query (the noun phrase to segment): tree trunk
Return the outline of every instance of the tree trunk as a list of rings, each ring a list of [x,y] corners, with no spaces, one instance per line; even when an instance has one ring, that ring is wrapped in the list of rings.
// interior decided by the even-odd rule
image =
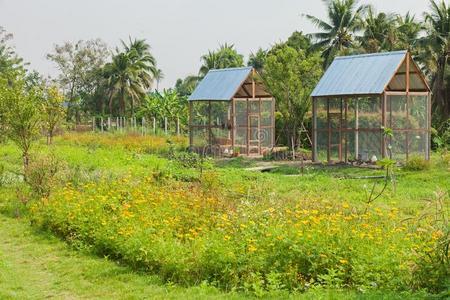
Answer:
[[[24,178],[24,181],[27,182],[27,170],[29,166],[29,155],[28,150],[25,150],[22,155],[23,159]]]
[[[110,116],[113,116],[112,105],[113,97],[113,93],[111,90],[108,101]]]
[[[120,103],[121,109],[121,115],[124,116],[125,114],[125,93],[123,87],[121,90],[121,99]]]

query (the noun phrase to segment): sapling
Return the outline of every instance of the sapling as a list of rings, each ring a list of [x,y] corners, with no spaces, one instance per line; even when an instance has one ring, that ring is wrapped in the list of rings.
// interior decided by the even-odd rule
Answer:
[[[373,202],[381,196],[385,191],[391,181],[395,193],[395,175],[394,171],[396,163],[396,161],[392,159],[392,147],[389,142],[389,139],[393,137],[393,130],[390,128],[383,128],[383,136],[386,148],[387,157],[384,158],[376,162],[376,164],[384,169],[385,171],[384,181],[382,189],[375,195],[375,190],[377,183],[376,181],[373,185],[370,194],[368,195],[366,203],[369,204]]]

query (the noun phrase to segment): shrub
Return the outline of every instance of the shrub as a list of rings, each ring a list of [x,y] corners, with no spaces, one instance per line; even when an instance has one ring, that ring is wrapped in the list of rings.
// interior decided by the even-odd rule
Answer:
[[[33,194],[38,198],[44,197],[48,197],[53,189],[54,189],[59,182],[59,178],[57,176],[63,168],[62,163],[55,155],[51,154],[47,155],[36,156],[31,160],[25,170],[25,174],[24,175],[25,181],[29,186]]]
[[[419,171],[428,170],[430,167],[430,162],[424,158],[420,156],[413,156],[409,158],[404,167],[405,170],[414,171]]]

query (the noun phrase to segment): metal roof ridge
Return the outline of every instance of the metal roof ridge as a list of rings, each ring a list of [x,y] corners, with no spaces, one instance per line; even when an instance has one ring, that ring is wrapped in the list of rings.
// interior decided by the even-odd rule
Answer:
[[[345,56],[339,56],[335,57],[335,60],[351,59],[369,57],[388,56],[398,54],[405,54],[409,51],[407,50],[401,50],[397,51],[383,52],[374,53],[370,53],[360,54]]]
[[[220,72],[227,71],[244,70],[250,70],[253,68],[251,67],[233,67],[235,68],[230,68],[216,69],[212,69],[207,72]]]

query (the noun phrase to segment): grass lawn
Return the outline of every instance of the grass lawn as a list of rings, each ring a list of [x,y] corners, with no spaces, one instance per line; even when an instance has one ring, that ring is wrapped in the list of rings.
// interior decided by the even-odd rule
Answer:
[[[297,293],[284,289],[262,292],[258,277],[245,277],[248,272],[234,273],[235,264],[243,267],[250,265],[269,276],[270,268],[261,265],[279,250],[279,257],[268,265],[277,265],[281,274],[288,274],[282,262],[286,259],[290,262],[296,256],[282,257],[294,250],[313,264],[315,272],[334,272],[333,267],[342,268],[353,255],[360,255],[360,262],[357,257],[353,269],[370,267],[372,258],[384,263],[378,267],[391,271],[389,249],[383,255],[364,246],[364,235],[371,237],[372,232],[359,232],[360,224],[373,229],[377,247],[390,247],[383,234],[393,234],[391,239],[404,238],[406,242],[396,241],[397,256],[417,245],[425,249],[426,234],[412,227],[403,229],[412,233],[398,233],[396,227],[404,224],[402,219],[417,217],[430,199],[441,193],[447,202],[450,189],[449,168],[438,155],[434,155],[431,169],[417,172],[396,169],[396,189],[390,184],[384,194],[368,207],[365,203],[375,180],[359,178],[365,176],[384,175],[383,171],[348,167],[307,166],[301,176],[299,167],[280,163],[278,168],[266,174],[244,170],[266,162],[240,158],[215,162],[202,173],[196,168],[188,167],[182,158],[170,158],[171,149],[159,139],[157,145],[151,142],[144,148],[138,139],[127,137],[83,136],[79,141],[76,135],[57,139],[51,148],[41,143],[34,149],[34,153],[53,153],[64,165],[65,182],[70,177],[70,186],[65,188],[57,182],[48,207],[35,200],[29,202],[37,208],[36,217],[16,199],[29,193],[20,176],[22,159],[13,144],[0,145],[0,213],[0,234],[6,242],[0,244],[0,298],[40,299],[49,297],[75,299],[86,298],[155,299],[240,299],[262,295],[266,298],[333,299],[382,299],[423,298],[428,293],[362,288],[363,293],[355,291],[354,285],[339,282],[349,270],[342,269],[337,281],[328,275],[319,275],[323,283]],[[229,282],[241,278],[254,283],[238,289],[217,289],[218,283],[201,283],[201,274],[191,280],[176,277],[173,284],[170,273],[191,275],[193,262],[205,270],[231,268]],[[329,217],[333,226],[356,230],[363,237],[359,240],[350,235],[344,238],[349,248],[332,236],[321,236],[330,229],[323,222]],[[309,212],[309,224],[293,215],[296,210]],[[199,255],[189,256],[198,249],[207,249],[215,254],[210,258]],[[356,220],[359,213],[367,209],[373,212],[373,216],[362,214],[361,224]],[[306,229],[304,239],[291,229],[295,227]],[[399,210],[396,221],[387,220],[393,209]],[[227,229],[218,223],[223,217],[232,226]],[[227,251],[234,251],[243,257],[230,258]],[[323,257],[328,257],[327,267],[321,267]],[[45,231],[29,226],[31,220]],[[380,191],[382,184],[379,179],[374,191]],[[56,238],[54,233],[67,240],[68,244]],[[99,228],[108,223],[109,232]],[[172,259],[181,265],[169,266]],[[217,260],[217,265],[208,265],[210,260]],[[161,240],[154,232],[161,229]],[[210,278],[215,278],[217,272],[212,270]],[[410,236],[418,237],[413,241],[409,241]],[[108,237],[119,237],[114,242]],[[345,217],[351,221],[340,222]],[[335,213],[342,214],[336,220]],[[20,215],[19,220],[10,217]],[[362,279],[366,271],[361,269]],[[263,277],[266,285],[269,277]],[[81,211],[76,205],[82,203]],[[380,255],[373,258],[365,255]],[[158,226],[159,219],[165,221]],[[154,194],[162,197],[153,199]],[[194,197],[185,203],[187,197]]]

